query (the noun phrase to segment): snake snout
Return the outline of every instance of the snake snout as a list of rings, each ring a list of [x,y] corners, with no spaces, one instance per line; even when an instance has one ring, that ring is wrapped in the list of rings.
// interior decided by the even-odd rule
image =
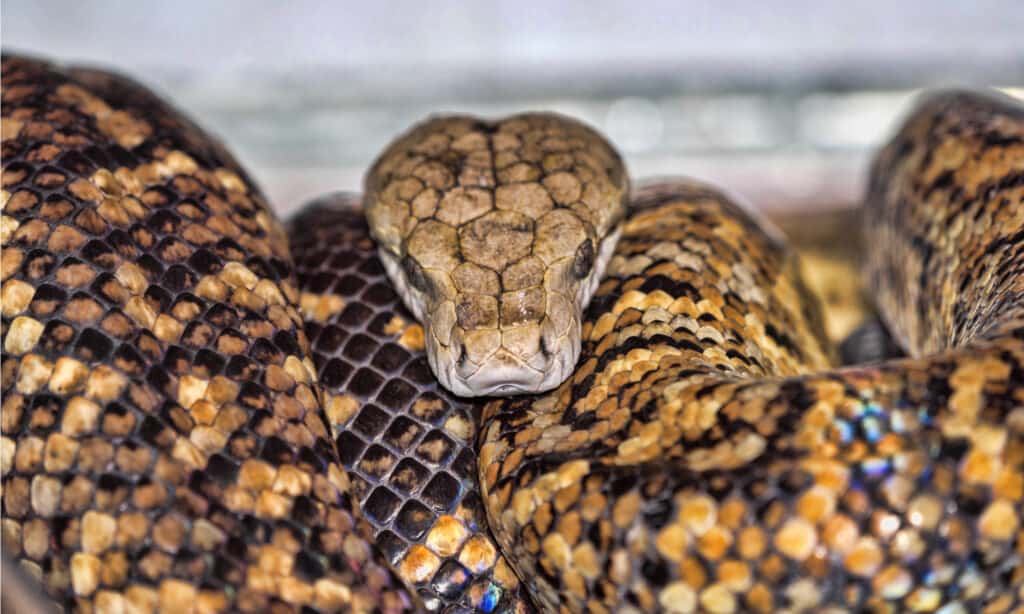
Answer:
[[[448,346],[450,361],[447,373],[453,390],[464,396],[501,396],[539,393],[557,386],[566,376],[576,357],[569,338],[559,334],[549,321],[538,324],[530,324],[512,327],[489,334],[466,333],[457,329],[451,336]]]
[[[545,370],[535,368],[522,362],[520,358],[515,356],[504,349],[499,349],[494,355],[490,357],[485,365],[464,379],[466,385],[474,391],[474,396],[503,396],[527,394],[534,394],[546,389],[544,385],[547,374]]]

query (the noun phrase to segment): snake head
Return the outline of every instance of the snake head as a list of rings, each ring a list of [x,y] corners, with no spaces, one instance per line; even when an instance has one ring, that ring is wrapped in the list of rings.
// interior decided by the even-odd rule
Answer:
[[[434,117],[396,139],[373,164],[365,179],[365,211],[385,269],[408,308],[423,325],[428,362],[441,384],[459,396],[475,396],[537,393],[555,388],[571,374],[580,353],[582,312],[596,288],[617,240],[629,190],[628,178],[618,153],[599,133],[575,120],[552,114],[522,114],[491,122],[465,116]]]

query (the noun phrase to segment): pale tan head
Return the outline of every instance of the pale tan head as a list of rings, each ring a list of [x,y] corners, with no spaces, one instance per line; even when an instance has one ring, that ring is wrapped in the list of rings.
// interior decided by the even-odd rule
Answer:
[[[580,317],[600,278],[616,241],[628,194],[628,178],[618,153],[598,132],[576,121],[555,114],[522,114],[491,122],[465,116],[436,117],[421,123],[392,143],[372,166],[365,180],[366,215],[386,270],[408,307],[423,324],[429,363],[443,386],[461,396],[522,394],[551,390],[571,374],[580,352]]]

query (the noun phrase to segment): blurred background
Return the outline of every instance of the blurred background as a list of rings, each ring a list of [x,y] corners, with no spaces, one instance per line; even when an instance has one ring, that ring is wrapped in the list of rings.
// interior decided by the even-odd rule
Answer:
[[[919,87],[994,85],[1019,94],[1024,83],[1024,4],[1018,0],[962,2],[872,0],[857,2],[719,0],[715,2],[634,2],[605,0],[484,2],[313,2],[177,0],[173,2],[3,0],[2,41],[4,48],[44,55],[61,61],[106,65],[126,71],[162,93],[228,142],[285,215],[314,195],[337,189],[358,190],[365,169],[385,143],[413,122],[437,111],[464,111],[493,116],[526,109],[550,109],[578,116],[605,131],[624,153],[634,177],[683,173],[715,181],[767,210],[841,207],[858,200],[870,152],[892,129]]]

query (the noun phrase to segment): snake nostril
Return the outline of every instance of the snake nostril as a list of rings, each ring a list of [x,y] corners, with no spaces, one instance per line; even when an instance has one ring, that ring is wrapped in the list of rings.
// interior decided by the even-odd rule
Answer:
[[[465,345],[456,341],[455,344],[458,352],[458,356],[456,365],[459,369],[464,368],[468,360],[468,354]]]

